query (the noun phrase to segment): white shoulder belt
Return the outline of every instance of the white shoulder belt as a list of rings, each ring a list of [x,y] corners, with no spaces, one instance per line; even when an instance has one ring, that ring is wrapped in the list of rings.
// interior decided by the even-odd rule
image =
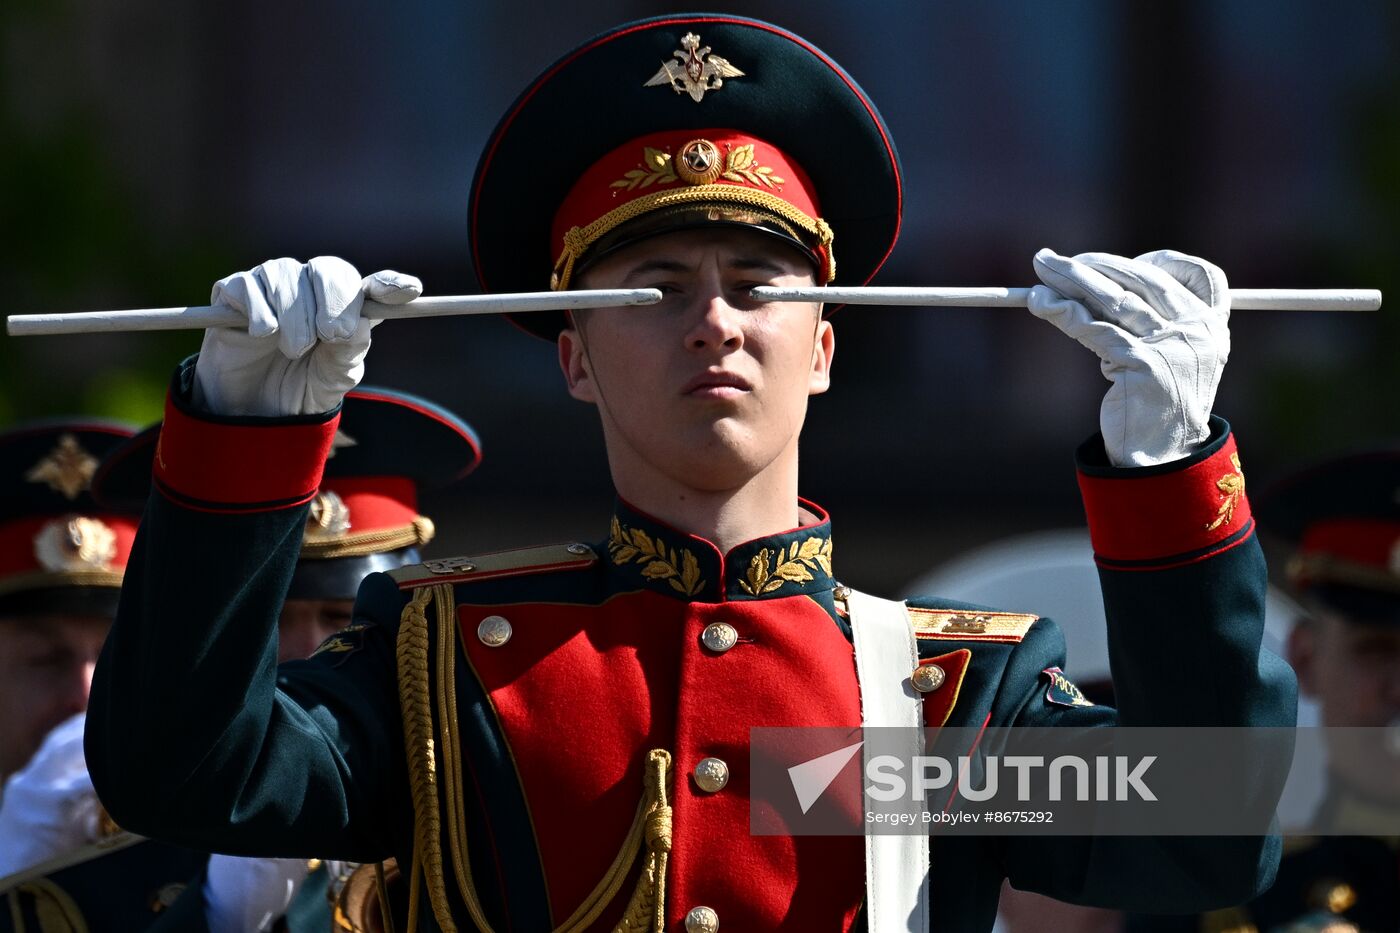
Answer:
[[[863,727],[899,727],[909,732],[911,756],[923,753],[923,698],[913,688],[909,677],[918,665],[918,649],[914,628],[905,604],[851,591],[847,599],[862,706]],[[929,929],[929,840],[923,833],[888,835],[866,833],[865,839],[866,859],[867,924],[869,933],[926,933]],[[872,748],[868,741],[862,748],[862,764],[867,764]]]

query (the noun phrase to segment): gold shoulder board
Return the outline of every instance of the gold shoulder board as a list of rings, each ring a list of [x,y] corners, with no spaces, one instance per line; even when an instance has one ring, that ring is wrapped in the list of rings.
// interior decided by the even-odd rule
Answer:
[[[917,637],[923,639],[988,641],[1014,643],[1021,641],[1031,626],[1040,617],[1030,614],[984,611],[927,609],[908,607]]]
[[[591,547],[577,542],[515,549],[478,556],[458,557],[431,560],[390,570],[389,574],[402,590],[443,583],[461,583],[512,576],[585,568],[597,562],[598,557]]]

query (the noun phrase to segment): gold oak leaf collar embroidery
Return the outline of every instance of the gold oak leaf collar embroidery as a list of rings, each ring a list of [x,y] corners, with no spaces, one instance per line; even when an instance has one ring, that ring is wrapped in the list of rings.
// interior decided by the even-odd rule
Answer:
[[[669,547],[658,537],[654,538],[639,528],[627,528],[615,517],[612,521],[608,547],[610,556],[614,565],[621,566],[634,562],[639,566],[643,577],[649,580],[664,580],[679,594],[690,597],[700,592],[704,586],[696,556],[690,549]]]
[[[775,554],[767,548],[761,549],[751,560],[741,587],[749,595],[758,596],[778,591],[787,583],[805,583],[814,579],[814,570],[831,576],[832,539],[814,536],[778,549]]]
[[[817,507],[807,504],[819,521],[793,530],[744,542],[723,555],[711,542],[677,531],[621,504],[611,523],[607,545],[610,566],[617,569],[624,587],[642,583],[646,588],[686,599],[712,601],[781,598],[832,589],[836,585],[832,573],[832,542],[829,523]]]

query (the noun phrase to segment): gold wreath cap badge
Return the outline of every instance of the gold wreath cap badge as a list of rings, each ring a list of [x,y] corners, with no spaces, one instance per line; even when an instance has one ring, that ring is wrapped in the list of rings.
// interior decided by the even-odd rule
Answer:
[[[101,520],[83,516],[72,515],[49,522],[43,526],[33,539],[35,559],[43,569],[52,573],[100,571],[109,571],[117,553],[117,540],[115,532]]]

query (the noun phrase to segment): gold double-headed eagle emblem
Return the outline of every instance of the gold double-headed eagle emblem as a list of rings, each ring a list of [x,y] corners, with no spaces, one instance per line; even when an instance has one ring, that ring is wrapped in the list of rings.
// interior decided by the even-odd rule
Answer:
[[[661,67],[643,86],[669,85],[678,94],[688,94],[695,102],[700,102],[708,91],[717,91],[723,84],[723,79],[743,76],[744,72],[734,66],[725,58],[712,54],[710,46],[701,47],[698,34],[688,33],[681,38],[682,49],[675,50],[673,56],[677,61],[665,60]]]

